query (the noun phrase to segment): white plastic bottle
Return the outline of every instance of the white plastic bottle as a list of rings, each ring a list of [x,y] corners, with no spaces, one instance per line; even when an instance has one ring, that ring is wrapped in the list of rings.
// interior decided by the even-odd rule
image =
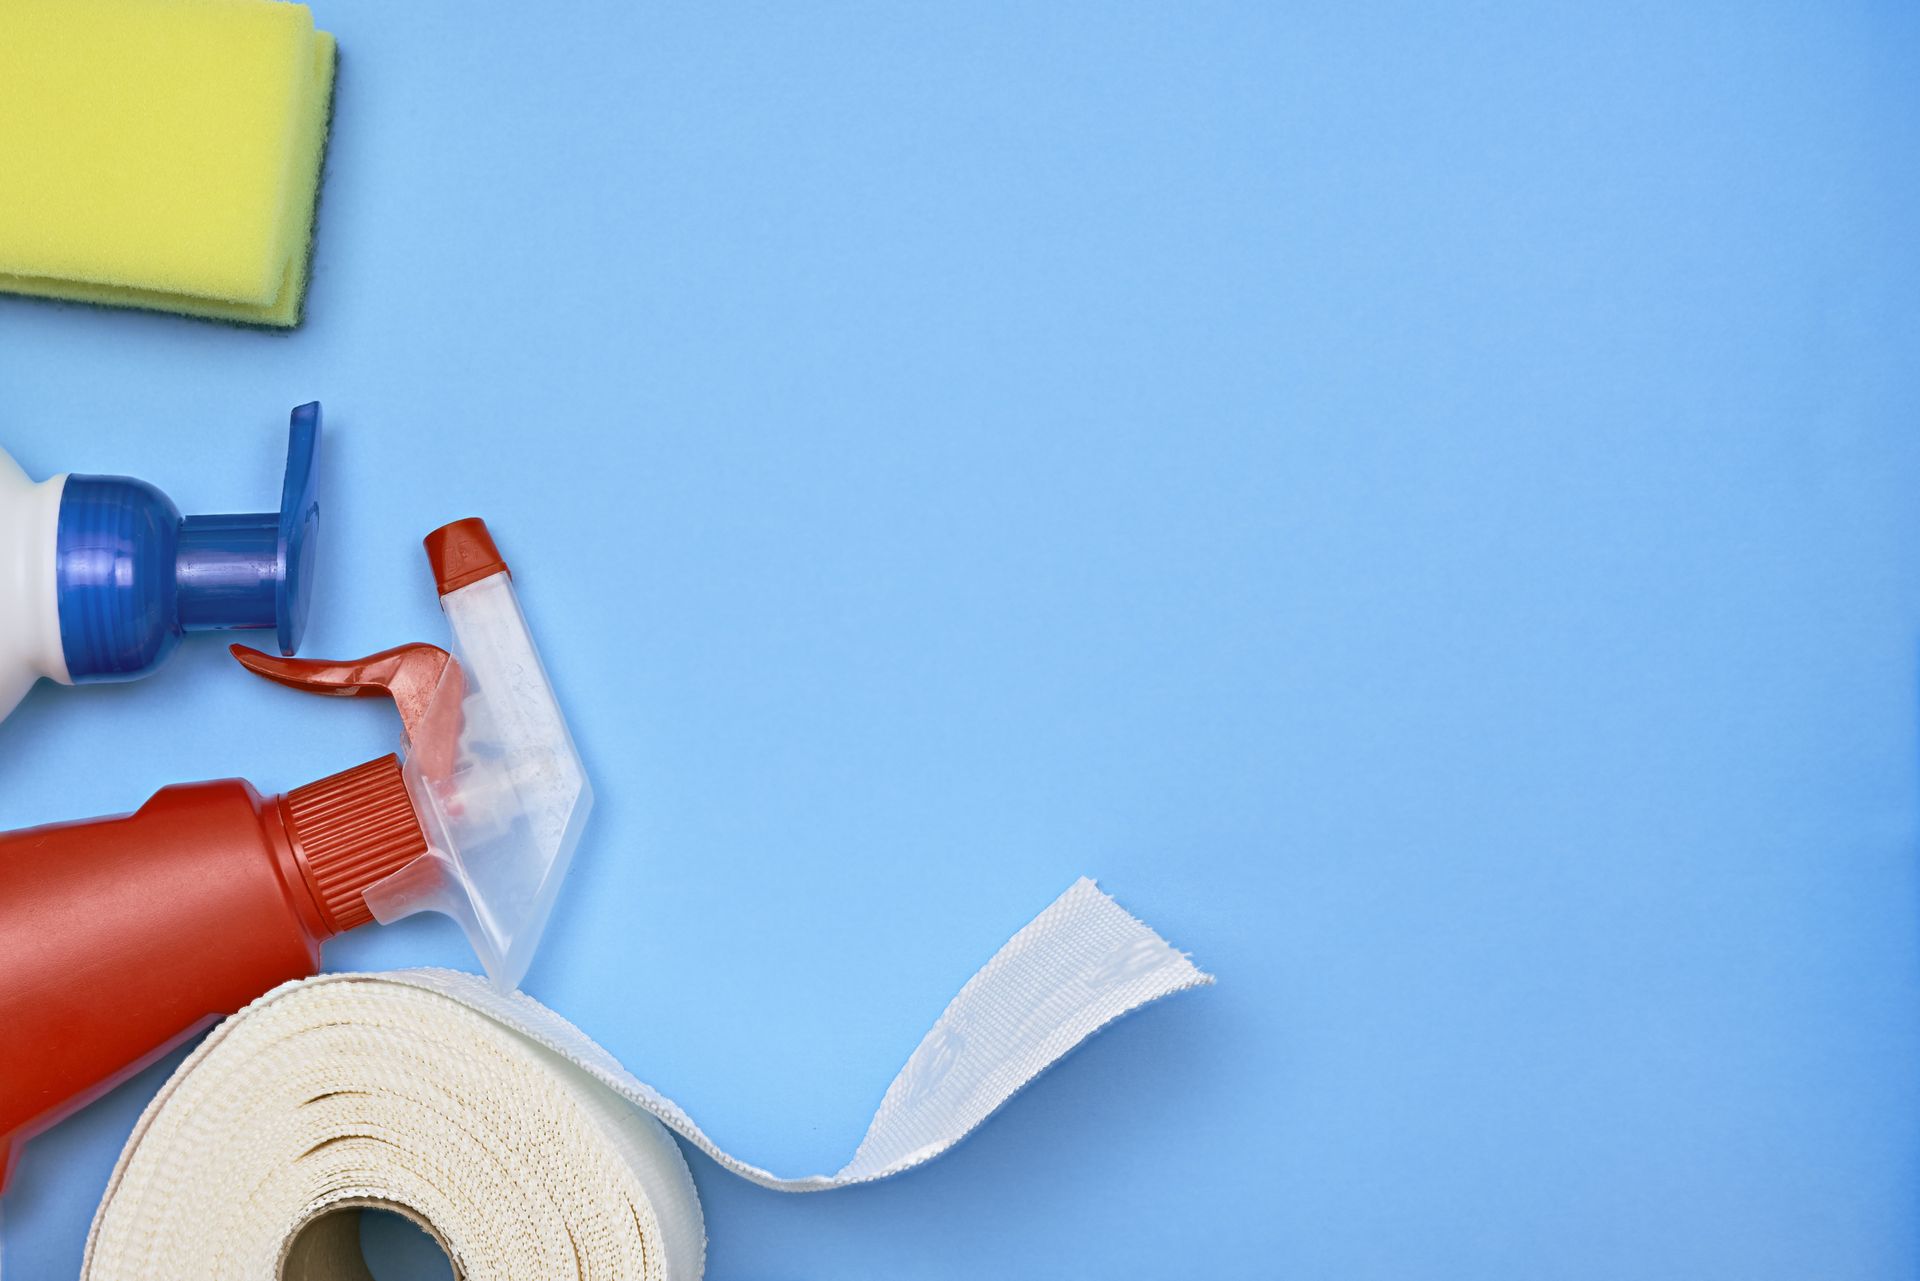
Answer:
[[[279,512],[182,517],[172,502],[151,484],[125,477],[63,474],[35,484],[8,455],[0,451],[0,719],[4,719],[42,677],[64,684],[136,679],[165,659],[186,631],[274,628],[283,654],[297,650],[308,609],[311,562],[318,519],[316,475],[320,406],[313,402],[292,411],[287,469]]]
[[[67,476],[63,474],[36,485],[4,451],[0,449],[0,719],[4,719],[41,677],[72,685],[62,649],[57,605],[56,556],[58,512]]]

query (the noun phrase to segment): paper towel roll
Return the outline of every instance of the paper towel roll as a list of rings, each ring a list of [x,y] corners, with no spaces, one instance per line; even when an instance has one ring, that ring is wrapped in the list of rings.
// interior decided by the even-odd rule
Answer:
[[[854,1157],[838,1173],[785,1180],[720,1151],[678,1106],[641,1082],[566,1020],[522,994],[502,994],[473,976],[437,970],[323,976],[278,988],[217,1028],[171,1077],[139,1121],[114,1172],[90,1233],[83,1281],[371,1281],[358,1247],[357,1212],[367,1206],[398,1210],[435,1235],[465,1281],[589,1278],[697,1281],[704,1267],[701,1211],[685,1162],[663,1123],[740,1176],[782,1191],[817,1191],[890,1176],[943,1153],[1040,1072],[1104,1024],[1148,1001],[1212,980],[1084,878],[1019,933],[961,990],[893,1082]]]

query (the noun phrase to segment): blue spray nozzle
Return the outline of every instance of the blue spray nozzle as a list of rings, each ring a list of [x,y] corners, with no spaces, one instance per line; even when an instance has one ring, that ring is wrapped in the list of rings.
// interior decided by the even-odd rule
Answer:
[[[278,513],[189,516],[182,521],[175,560],[178,620],[183,631],[275,628],[279,651],[286,656],[297,652],[308,615],[314,535],[318,522],[317,469],[320,405],[315,401],[292,410],[287,465]]]
[[[59,513],[57,575],[62,642],[71,680],[126,680],[144,673],[170,650],[184,631],[274,628],[280,652],[291,656],[299,646],[309,611],[311,572],[318,521],[317,467],[321,406],[314,402],[292,410],[286,469],[279,512],[181,517],[171,501],[151,484],[122,477],[69,476]]]
[[[296,407],[290,415],[288,459],[279,514],[278,547],[283,570],[276,584],[276,623],[278,644],[283,655],[293,655],[299,647],[309,613],[313,561],[319,517],[318,488],[318,457],[321,405],[315,401]]]

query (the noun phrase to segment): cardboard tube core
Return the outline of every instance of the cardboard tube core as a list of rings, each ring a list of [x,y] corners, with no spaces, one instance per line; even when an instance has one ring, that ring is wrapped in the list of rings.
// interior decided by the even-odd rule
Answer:
[[[379,1199],[354,1199],[331,1204],[293,1229],[283,1246],[277,1276],[280,1281],[377,1281],[366,1262],[361,1244],[361,1215],[367,1208],[390,1212],[407,1219],[429,1236],[447,1257],[456,1281],[464,1281],[464,1275],[442,1235],[429,1220],[411,1207]]]

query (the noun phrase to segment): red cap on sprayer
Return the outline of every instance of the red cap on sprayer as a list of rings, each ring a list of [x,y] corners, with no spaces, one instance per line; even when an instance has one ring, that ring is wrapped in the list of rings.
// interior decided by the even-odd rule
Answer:
[[[427,536],[424,545],[440,595],[444,596],[495,574],[510,573],[484,521],[474,516],[444,525]]]

